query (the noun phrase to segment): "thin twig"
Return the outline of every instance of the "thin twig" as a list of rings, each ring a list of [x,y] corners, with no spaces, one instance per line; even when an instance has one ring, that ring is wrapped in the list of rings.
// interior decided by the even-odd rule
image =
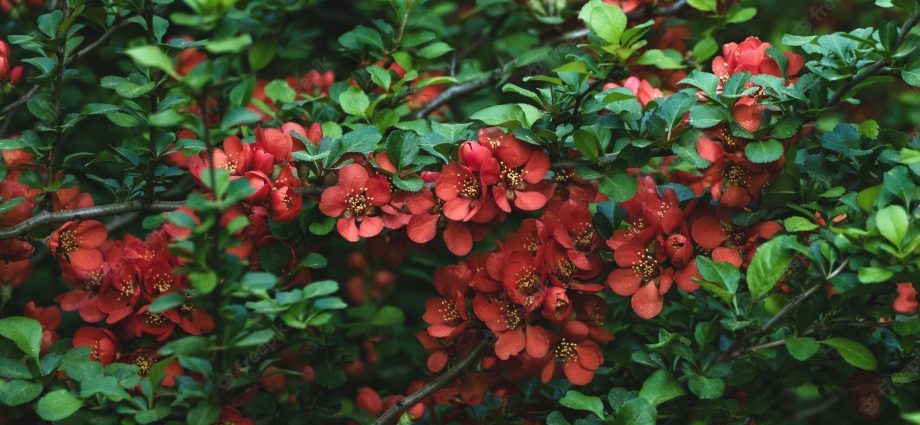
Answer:
[[[794,311],[800,305],[811,296],[819,290],[824,287],[825,283],[840,273],[848,263],[848,259],[843,261],[839,267],[833,271],[822,281],[814,284],[800,295],[781,308],[774,316],[758,329],[743,336],[737,339],[716,359],[715,363],[719,363],[734,356],[736,352],[740,350],[741,344],[747,341],[767,334],[770,330],[775,325],[786,316]]]
[[[0,230],[0,240],[10,239],[22,236],[35,228],[43,225],[59,223],[76,220],[83,220],[138,211],[172,211],[185,205],[185,201],[159,201],[152,203],[146,203],[140,200],[95,206],[81,209],[54,212],[43,211],[20,223]]]
[[[852,79],[846,82],[828,101],[826,107],[831,107],[841,101],[852,88],[868,78],[882,71],[889,63],[887,58],[883,58],[866,68]],[[920,4],[918,4],[918,10],[911,18],[902,25],[898,36],[891,48],[891,51],[897,51],[898,47],[902,44],[913,27],[920,22]]]
[[[383,425],[388,424],[398,417],[403,411],[420,402],[430,395],[451,382],[468,367],[478,360],[485,354],[486,350],[492,346],[488,340],[483,339],[475,349],[446,371],[415,392],[399,400],[374,421],[371,425]]]

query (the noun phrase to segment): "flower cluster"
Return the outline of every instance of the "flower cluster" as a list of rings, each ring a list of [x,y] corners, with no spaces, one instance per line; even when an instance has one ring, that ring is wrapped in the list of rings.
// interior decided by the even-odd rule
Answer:
[[[439,224],[444,226],[443,239],[449,250],[459,256],[470,252],[474,242],[485,237],[487,230],[504,219],[514,209],[521,211],[532,211],[543,208],[556,186],[545,179],[549,170],[549,158],[545,153],[496,128],[486,128],[479,131],[478,140],[464,142],[459,148],[459,161],[447,163],[437,172],[425,172],[421,177],[428,184],[418,192],[391,190],[387,177],[371,167],[369,163],[355,163],[347,165],[339,171],[338,184],[323,191],[319,209],[326,215],[337,218],[337,230],[347,240],[352,241],[375,236],[385,228],[394,229],[406,227],[409,238],[416,243],[427,243],[435,237]],[[396,169],[384,152],[374,157],[384,172],[395,173]]]
[[[712,198],[722,205],[736,208],[746,206],[756,199],[765,185],[774,180],[782,170],[785,156],[766,162],[759,159],[748,158],[744,148],[751,142],[770,139],[769,135],[762,135],[758,132],[770,112],[761,101],[766,97],[765,88],[756,86],[749,81],[745,84],[746,93],[753,90],[752,94],[743,95],[732,105],[732,113],[739,127],[724,123],[708,129],[696,142],[696,149],[700,157],[712,163],[703,171],[700,181],[689,186],[698,188],[709,187]],[[730,43],[722,47],[723,55],[715,58],[712,63],[712,71],[719,79],[719,92],[735,74],[745,73],[770,76],[783,79],[784,84],[792,84],[804,64],[804,59],[799,55],[789,52],[782,52],[787,61],[785,71],[767,52],[772,46],[754,37],[749,37],[740,44]],[[783,149],[788,149],[798,138],[799,134],[782,140]]]

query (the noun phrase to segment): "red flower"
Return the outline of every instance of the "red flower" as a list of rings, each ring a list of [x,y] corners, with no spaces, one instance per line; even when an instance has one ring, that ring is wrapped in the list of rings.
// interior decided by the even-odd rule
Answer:
[[[108,329],[89,327],[81,327],[74,332],[73,341],[73,347],[78,347],[87,346],[91,347],[90,359],[98,361],[105,365],[112,363],[115,359],[118,350],[115,335]]]
[[[0,261],[0,286],[7,286],[13,288],[18,287],[30,278],[32,273],[32,269],[29,259],[8,262],[6,261]]]
[[[492,193],[497,206],[503,211],[511,213],[511,203],[520,210],[529,211],[537,210],[545,205],[554,186],[543,181],[549,170],[550,163],[548,157],[543,151],[532,148],[511,135],[494,128],[488,128],[479,131],[480,144],[492,150],[494,157],[482,164],[481,175],[483,183],[493,186]]]
[[[614,251],[614,258],[619,268],[614,270],[608,275],[607,284],[617,294],[623,296],[631,296],[631,305],[635,313],[644,319],[650,319],[658,315],[663,307],[663,297],[670,289],[673,279],[674,272],[672,268],[663,266],[664,256],[664,249],[655,240],[648,244],[636,241],[623,245]]]
[[[260,128],[256,129],[256,140],[254,147],[260,148],[273,156],[274,162],[286,164],[290,159],[291,152],[293,151],[293,138],[288,132],[275,128]]]
[[[548,351],[550,342],[549,333],[543,328],[539,326],[527,326],[525,317],[522,309],[513,305],[504,293],[494,294],[477,293],[474,297],[473,304],[475,315],[496,335],[495,352],[499,359],[506,360],[518,354],[526,349],[528,355],[535,358],[542,358]]]
[[[176,324],[172,319],[164,313],[154,312],[148,311],[148,305],[144,305],[135,313],[126,320],[124,327],[125,332],[129,338],[138,338],[144,335],[149,335],[155,337],[157,341],[164,341],[170,337],[175,330]]]
[[[444,203],[442,208],[445,216],[453,221],[468,221],[485,222],[491,220],[494,216],[496,211],[487,195],[485,183],[468,167],[457,163],[448,163],[443,168],[435,184],[435,193]]]
[[[752,163],[740,155],[730,154],[724,154],[723,161],[710,165],[704,172],[712,181],[710,189],[711,196],[721,205],[734,208],[744,207],[751,203],[759,194],[762,188],[766,185],[770,178],[770,174],[763,166]]]
[[[80,193],[79,187],[74,186],[72,187],[57,189],[53,194],[52,201],[52,207],[53,211],[63,211],[87,208],[95,205],[91,195],[87,193]]]
[[[592,380],[595,372],[604,361],[603,354],[600,348],[595,342],[588,338],[589,332],[588,328],[585,324],[575,321],[569,321],[563,326],[562,337],[555,344],[546,361],[541,373],[541,379],[543,383],[547,383],[555,375],[557,363],[561,363],[564,375],[573,385],[586,385]]]
[[[232,136],[225,139],[221,148],[214,148],[212,153],[214,161],[213,168],[221,168],[227,170],[231,176],[235,176],[242,175],[250,169],[253,153],[250,145],[242,141],[237,136]],[[187,165],[190,172],[201,184],[209,183],[202,178],[203,172],[213,167],[210,163],[211,155],[207,151],[203,151],[197,156],[192,156],[187,159]]]
[[[24,316],[40,321],[42,328],[42,334],[41,351],[46,352],[50,347],[59,337],[57,329],[61,321],[61,311],[57,306],[41,307],[37,307],[33,301],[28,301],[24,307]]]
[[[298,193],[295,189],[289,186],[281,186],[272,192],[269,199],[269,205],[271,209],[272,217],[275,221],[283,223],[290,222],[294,220],[300,212],[302,207],[303,201],[302,195]]]
[[[734,73],[748,72],[753,75],[764,74],[779,77],[783,76],[778,64],[766,54],[767,49],[771,47],[771,43],[766,43],[753,36],[746,39],[739,44],[733,42],[723,45],[722,50],[723,55],[714,58],[712,64],[713,73],[717,75],[724,84]],[[804,58],[792,52],[782,52],[788,60],[786,75],[790,77],[798,74],[804,64]]]
[[[663,194],[659,195],[658,189],[651,177],[647,176],[637,178],[637,193],[629,200],[620,204],[627,212],[626,220],[628,224],[626,229],[616,230],[613,235],[606,243],[612,249],[616,250],[622,245],[635,240],[647,240],[656,235],[663,233],[667,234],[675,230],[681,222],[683,214],[679,205],[676,192],[672,189],[665,190]]]
[[[123,260],[109,262],[104,278],[104,288],[100,294],[97,303],[98,309],[107,316],[106,323],[114,324],[131,315],[141,296],[141,287],[135,267]]]
[[[427,188],[424,188],[418,192],[412,193],[406,201],[406,206],[411,216],[406,226],[409,239],[420,244],[429,242],[436,236],[438,221],[441,216],[441,206],[435,200],[431,190]]]
[[[896,313],[911,314],[918,312],[917,292],[912,283],[907,282],[905,283],[899,283],[896,285],[897,289],[898,297],[893,303],[893,308]]]
[[[99,247],[107,238],[107,230],[103,224],[94,220],[80,222],[72,221],[64,223],[59,229],[52,234],[49,244],[49,248],[54,255],[64,259],[77,269],[89,271],[101,268],[104,259]]]
[[[538,264],[535,258],[525,251],[514,251],[506,253],[497,253],[492,255],[504,255],[501,280],[506,292],[514,303],[523,307],[525,311],[529,313],[539,307],[542,303],[545,295],[543,277],[538,269]]]
[[[381,232],[384,226],[383,220],[378,213],[378,209],[389,202],[391,197],[389,185],[385,177],[381,175],[375,175],[371,176],[363,166],[355,164],[348,164],[339,171],[339,180],[337,185],[327,188],[322,194],[319,206],[321,211],[326,215],[332,217],[340,217],[337,222],[337,230],[347,241],[356,242],[362,237],[367,238],[375,236]]]

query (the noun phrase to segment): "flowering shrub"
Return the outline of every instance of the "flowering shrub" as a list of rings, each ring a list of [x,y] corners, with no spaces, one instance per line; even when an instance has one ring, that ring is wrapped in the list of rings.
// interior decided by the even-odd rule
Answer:
[[[840,2],[825,2],[815,31],[783,34],[809,4],[739,0],[580,0],[196,1],[143,0],[124,2],[0,0],[0,378],[0,422],[255,424],[279,423],[774,424],[825,422],[920,423],[920,324],[916,288],[920,281],[920,143],[916,87],[920,86],[920,3],[914,0],[845,1],[852,15],[833,12]]]

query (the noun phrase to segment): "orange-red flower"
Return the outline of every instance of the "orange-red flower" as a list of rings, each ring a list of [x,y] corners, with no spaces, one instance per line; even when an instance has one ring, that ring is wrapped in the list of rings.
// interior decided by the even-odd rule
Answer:
[[[357,242],[362,237],[367,238],[378,235],[383,229],[384,223],[380,213],[380,208],[390,202],[391,194],[387,179],[381,175],[370,175],[363,166],[355,164],[348,164],[339,171],[339,180],[337,185],[327,188],[322,194],[319,206],[321,212],[330,217],[338,217],[337,228],[340,234],[348,241]]]
[[[107,239],[107,230],[103,224],[94,220],[80,222],[74,221],[66,222],[56,231],[52,234],[49,244],[49,248],[53,255],[66,261],[75,268],[86,271],[96,270],[102,266],[104,259],[99,247]]]

